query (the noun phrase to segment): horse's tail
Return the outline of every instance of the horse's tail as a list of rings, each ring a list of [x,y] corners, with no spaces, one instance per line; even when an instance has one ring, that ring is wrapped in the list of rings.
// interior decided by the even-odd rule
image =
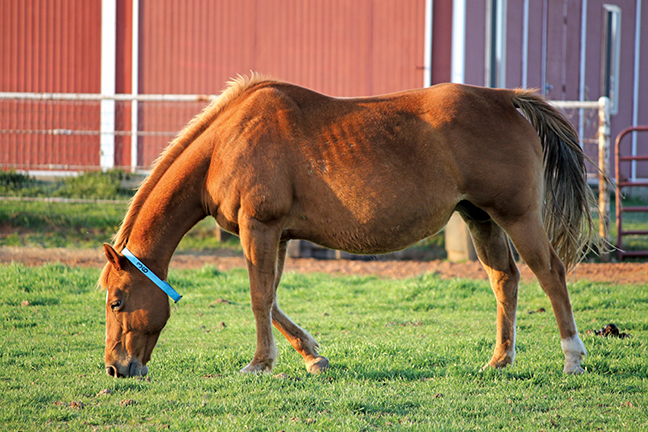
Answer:
[[[601,238],[596,231],[590,211],[593,205],[597,209],[595,196],[587,183],[586,163],[591,161],[580,148],[577,132],[561,113],[540,96],[530,91],[516,90],[513,95],[513,103],[525,116],[536,130],[542,143],[544,159],[544,221],[545,229],[552,245],[568,270],[573,269],[591,249],[593,245],[600,247]]]

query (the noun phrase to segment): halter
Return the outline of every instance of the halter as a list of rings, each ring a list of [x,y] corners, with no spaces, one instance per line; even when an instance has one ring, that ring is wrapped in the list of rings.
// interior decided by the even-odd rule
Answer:
[[[163,291],[177,303],[182,297],[178,292],[174,290],[172,286],[167,282],[162,280],[149,269],[136,257],[125,247],[122,249],[122,254],[145,275]]]

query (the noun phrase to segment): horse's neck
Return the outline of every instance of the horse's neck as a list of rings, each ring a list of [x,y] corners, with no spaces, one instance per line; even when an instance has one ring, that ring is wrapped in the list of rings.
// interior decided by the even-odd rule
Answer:
[[[195,224],[206,216],[203,203],[203,187],[208,165],[208,161],[183,162],[176,162],[164,175],[152,190],[139,212],[129,237],[128,244],[129,249],[159,276],[164,279],[167,273],[170,260],[181,239]]]

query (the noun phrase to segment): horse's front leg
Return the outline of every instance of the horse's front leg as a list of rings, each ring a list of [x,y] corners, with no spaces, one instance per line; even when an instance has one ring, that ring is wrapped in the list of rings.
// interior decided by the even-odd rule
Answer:
[[[329,365],[328,359],[318,354],[317,349],[319,346],[313,337],[307,332],[294,323],[291,319],[282,312],[275,296],[275,300],[272,310],[273,325],[283,334],[293,347],[304,359],[308,371],[315,374],[323,371],[327,369]],[[281,242],[279,248],[277,260],[277,272],[275,280],[275,292],[278,287],[281,279],[285,260],[287,246],[287,242]]]
[[[257,345],[256,351],[252,360],[241,372],[270,372],[274,367],[278,354],[272,331],[272,309],[275,302],[275,280],[277,272],[277,254],[280,235],[280,231],[258,221],[253,218],[247,218],[239,222],[241,242],[247,263],[249,276],[251,300],[251,304],[256,323]]]

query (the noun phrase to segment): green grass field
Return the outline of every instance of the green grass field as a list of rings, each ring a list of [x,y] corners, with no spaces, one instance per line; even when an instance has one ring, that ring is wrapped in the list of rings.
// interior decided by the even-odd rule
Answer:
[[[0,246],[60,247],[75,248],[98,248],[105,242],[109,242],[117,231],[127,210],[127,203],[74,203],[40,202],[0,201],[0,236]],[[216,236],[217,224],[213,218],[206,218],[195,226],[182,240],[178,250],[208,251],[218,249],[227,249],[232,252],[241,252],[240,242],[236,238],[219,242]]]
[[[513,368],[482,373],[478,369],[490,359],[495,329],[495,301],[485,281],[445,280],[432,276],[390,281],[374,277],[337,277],[288,273],[278,294],[283,310],[315,336],[332,365],[324,375],[309,376],[300,357],[279,333],[275,333],[281,356],[273,374],[243,375],[237,372],[251,359],[255,345],[253,316],[250,308],[246,274],[242,269],[223,273],[210,266],[200,270],[172,271],[169,280],[185,298],[172,309],[172,316],[152,356],[150,380],[109,378],[104,371],[104,294],[94,288],[99,271],[54,265],[30,268],[15,264],[0,266],[0,430],[123,430],[324,431],[558,430],[644,431],[648,422],[648,291],[647,286],[578,282],[571,286],[572,302],[581,332],[613,322],[633,337],[618,339],[582,336],[590,355],[584,363],[587,373],[580,376],[563,376],[559,336],[548,300],[535,283],[520,287],[517,363]],[[544,307],[548,312],[527,313]]]

